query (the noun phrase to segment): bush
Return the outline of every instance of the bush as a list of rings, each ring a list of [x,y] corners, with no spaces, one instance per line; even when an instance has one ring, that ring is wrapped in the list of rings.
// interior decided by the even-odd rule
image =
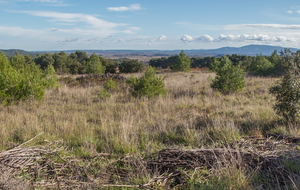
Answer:
[[[274,74],[274,64],[268,60],[268,59],[261,55],[257,56],[256,56],[248,68],[249,71],[255,73],[253,74],[261,76],[265,76],[269,75]]]
[[[98,94],[98,97],[101,99],[107,99],[111,97],[111,94],[109,92],[108,93],[106,89],[102,89]]]
[[[285,67],[284,76],[280,82],[276,85],[270,88],[270,93],[275,95],[276,99],[276,104],[273,106],[277,114],[283,117],[285,121],[294,123],[299,121],[300,117],[300,77],[299,79],[300,73],[300,52],[295,53],[291,53],[289,50],[285,50],[285,51],[281,53],[281,60]]]
[[[10,64],[6,56],[2,53],[0,53],[0,102],[6,104],[16,100],[16,101],[30,99],[28,98],[41,100],[43,97],[46,89],[58,86],[57,79],[54,68],[50,65],[46,67],[45,71],[41,70],[37,65],[33,64],[26,64],[24,56],[18,54],[12,59],[14,63]]]
[[[221,58],[219,63],[217,67],[213,69],[216,71],[216,76],[213,80],[211,84],[212,88],[220,91],[221,93],[226,94],[236,92],[243,89],[245,85],[244,76],[244,71],[241,66],[241,64],[233,65],[233,64],[226,56],[222,58]]]
[[[163,81],[164,79],[158,76],[156,76],[156,71],[151,67],[149,67],[143,76],[140,78],[139,79],[132,76],[127,80],[127,83],[131,85],[132,85],[133,89],[132,94],[134,97],[139,97],[143,96],[152,97],[163,95],[166,95],[167,91],[167,90]]]
[[[117,86],[116,82],[114,80],[110,79],[104,84],[104,88],[107,90],[111,90],[116,88]]]
[[[134,73],[143,71],[144,67],[144,66],[145,65],[137,60],[126,59],[120,64],[119,68],[120,72],[125,73]]]

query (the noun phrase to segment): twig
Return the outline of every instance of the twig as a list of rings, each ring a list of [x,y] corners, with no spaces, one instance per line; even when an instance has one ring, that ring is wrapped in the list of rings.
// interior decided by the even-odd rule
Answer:
[[[14,149],[17,148],[19,148],[24,145],[30,142],[43,133],[43,132],[40,133],[36,135],[36,136],[25,142],[15,147]]]

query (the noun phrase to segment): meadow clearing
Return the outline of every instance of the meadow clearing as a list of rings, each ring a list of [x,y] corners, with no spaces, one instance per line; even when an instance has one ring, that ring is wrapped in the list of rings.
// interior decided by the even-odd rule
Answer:
[[[151,98],[134,98],[131,94],[129,86],[123,80],[116,80],[117,88],[109,90],[107,95],[100,94],[105,81],[80,83],[72,79],[61,76],[60,88],[46,91],[45,98],[41,101],[30,100],[6,106],[0,106],[0,147],[3,152],[16,148],[37,148],[49,151],[42,157],[49,162],[36,161],[40,164],[40,172],[33,172],[28,165],[24,166],[23,172],[17,174],[14,180],[18,180],[21,189],[26,187],[62,189],[66,188],[83,189],[123,189],[134,188],[157,189],[252,189],[256,188],[275,189],[288,188],[295,189],[299,186],[293,178],[300,173],[298,164],[299,148],[297,143],[285,145],[271,138],[267,138],[266,134],[299,136],[299,130],[294,126],[287,126],[281,123],[272,107],[275,100],[273,96],[269,94],[269,89],[280,78],[245,76],[246,86],[241,92],[228,95],[224,95],[217,91],[212,90],[210,86],[214,73],[203,70],[195,70],[187,73],[181,72],[160,72],[159,75],[165,78],[165,82],[168,92],[165,97]],[[182,182],[178,181],[175,174],[167,170],[160,172],[147,169],[144,163],[150,160],[162,150],[178,150],[182,151],[199,149],[208,150],[217,149],[246,151],[244,144],[237,149],[232,146],[240,144],[247,141],[249,147],[255,149],[258,156],[276,154],[281,158],[282,155],[294,155],[292,162],[286,170],[290,172],[292,176],[287,176],[290,181],[282,182],[273,176],[260,177],[259,169],[247,170],[230,162],[224,167],[211,168],[207,167],[197,168],[177,168],[181,173]],[[276,148],[260,151],[251,139],[263,139],[265,148],[269,142]],[[55,175],[42,167],[48,163],[54,165],[60,163],[60,170],[55,170]],[[9,178],[4,178],[0,180],[4,188],[16,183]],[[157,176],[165,176],[163,182],[158,180]],[[289,150],[290,154],[282,153],[284,149]],[[176,177],[166,177],[172,174]],[[129,78],[129,74],[123,76]],[[186,176],[182,177],[184,172]]]

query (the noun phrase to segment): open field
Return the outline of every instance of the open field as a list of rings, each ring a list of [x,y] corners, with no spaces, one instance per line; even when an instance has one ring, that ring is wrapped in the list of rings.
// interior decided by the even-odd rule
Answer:
[[[86,188],[96,189],[121,188],[126,189],[125,184],[132,187],[140,187],[163,173],[149,172],[142,164],[150,156],[155,154],[164,149],[173,149],[182,150],[224,148],[228,151],[231,144],[238,142],[244,142],[251,137],[255,139],[263,139],[267,142],[277,144],[269,139],[265,139],[265,134],[277,134],[299,136],[300,131],[292,126],[285,126],[281,124],[273,109],[274,99],[267,91],[278,79],[246,76],[246,86],[242,92],[226,96],[210,89],[210,78],[214,77],[213,73],[195,71],[187,73],[176,73],[168,72],[159,74],[164,77],[168,92],[167,96],[153,99],[144,98],[140,99],[131,97],[130,90],[124,81],[118,81],[118,88],[111,91],[111,96],[105,99],[98,96],[103,84],[87,84],[83,86],[77,83],[70,86],[62,82],[61,86],[57,89],[48,91],[43,101],[31,101],[0,107],[0,146],[3,151],[18,147],[37,147],[47,151],[47,159],[54,163],[59,162],[64,169],[57,171],[65,174],[73,168],[80,167],[85,169],[84,174],[74,170],[75,174],[83,177],[82,184],[86,182]],[[216,189],[254,189],[265,183],[265,188],[273,189],[272,182],[262,182],[259,178],[260,173],[249,173],[228,163],[226,167],[221,167],[216,171],[204,167],[201,169],[183,170],[188,179],[183,186],[178,182],[172,184],[165,178],[165,184],[156,181],[155,185],[143,187],[153,189],[165,188],[190,189]],[[26,179],[29,187],[33,185],[43,187],[42,183],[33,184],[29,174],[21,173],[18,178]],[[299,156],[298,144],[281,148],[290,150],[291,154]],[[53,188],[66,188],[57,184],[58,178],[52,178]],[[42,174],[42,168],[40,176],[33,179],[40,182],[47,181]],[[299,184],[291,183],[281,184],[295,189]],[[115,187],[103,186],[103,184],[118,184],[123,187]],[[300,168],[295,166],[295,173],[299,174]],[[71,179],[75,181],[80,181],[78,176]],[[134,172],[133,167],[138,168],[138,172]],[[45,186],[51,186],[49,182],[45,182]],[[31,139],[27,144],[19,145]],[[79,189],[84,186],[72,186]],[[0,179],[6,183],[14,183]],[[55,151],[55,155],[48,153]],[[267,152],[260,152],[261,156]]]

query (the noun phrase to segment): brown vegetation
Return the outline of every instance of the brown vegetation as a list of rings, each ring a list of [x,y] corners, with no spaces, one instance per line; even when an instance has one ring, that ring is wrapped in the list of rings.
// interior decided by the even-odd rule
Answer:
[[[167,97],[151,98],[135,98],[131,96],[130,90],[123,80],[116,80],[117,88],[108,93],[112,95],[106,99],[99,98],[98,94],[103,88],[104,81],[89,84],[87,79],[84,86],[80,85],[80,79],[75,83],[62,83],[59,89],[47,91],[44,101],[22,102],[8,106],[0,106],[0,146],[3,151],[0,157],[10,150],[22,153],[31,153],[36,148],[44,151],[33,155],[29,163],[39,163],[35,166],[24,165],[15,176],[15,180],[23,180],[26,185],[45,188],[50,186],[50,181],[54,184],[51,188],[94,188],[118,186],[156,189],[160,187],[166,188],[189,189],[221,189],[249,189],[258,187],[263,183],[265,188],[272,189],[274,184],[292,188],[300,187],[295,182],[300,170],[297,166],[299,153],[298,144],[288,145],[265,139],[262,148],[253,141],[245,137],[252,136],[262,138],[266,133],[274,134],[299,136],[299,131],[293,126],[287,127],[281,124],[272,107],[274,99],[268,92],[269,87],[278,79],[270,78],[246,77],[246,87],[242,92],[226,96],[210,89],[210,78],[214,74],[198,71],[187,73],[173,73],[165,72],[161,74],[166,78],[165,83],[168,89]],[[239,159],[238,155],[246,155],[245,159],[249,166],[248,169],[242,168],[240,162],[236,165],[229,161],[224,168],[219,164],[222,159],[218,157],[219,153],[226,157],[229,152],[231,161]],[[191,157],[200,161],[203,154],[209,160],[208,164],[199,162],[194,165],[185,159]],[[171,157],[175,164],[172,170],[156,163],[160,160],[164,165]],[[259,175],[270,174],[267,181],[261,181]],[[43,133],[20,147],[18,146],[41,133]],[[275,173],[286,172],[283,178]],[[39,174],[35,172],[40,172],[38,179],[32,176]],[[172,149],[168,151],[158,152],[163,149]],[[273,142],[273,149],[267,148]],[[176,165],[176,159],[183,165]],[[280,170],[281,166],[286,166],[285,170]],[[283,153],[287,149],[291,154]],[[247,149],[252,147],[252,152]]]

